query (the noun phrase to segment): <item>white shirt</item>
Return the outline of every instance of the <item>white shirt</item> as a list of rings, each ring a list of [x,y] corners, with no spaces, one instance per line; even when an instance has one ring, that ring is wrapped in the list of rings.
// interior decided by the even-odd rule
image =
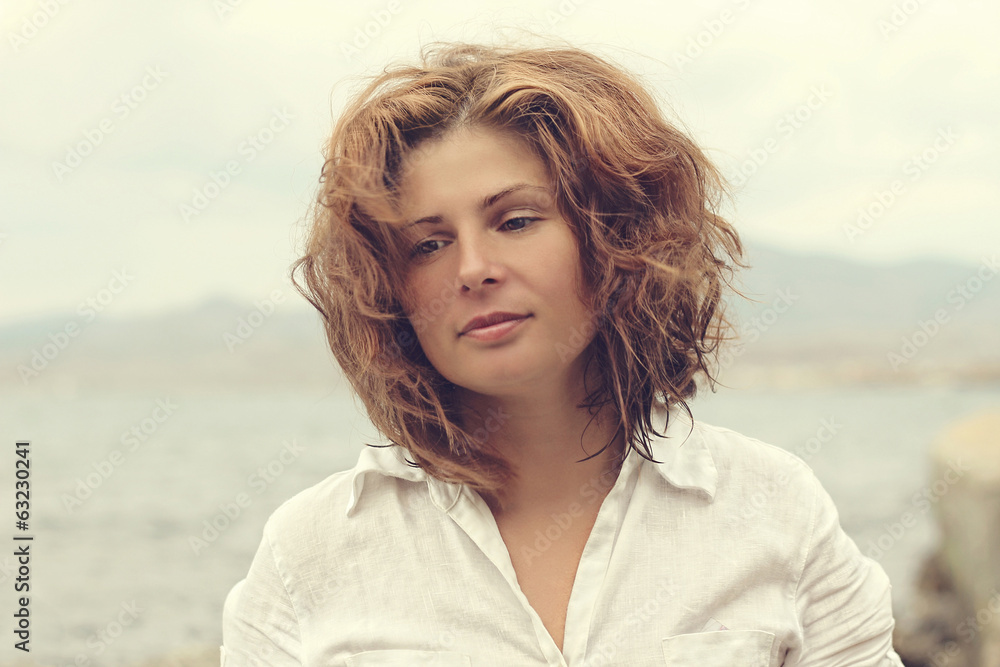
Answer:
[[[223,612],[222,667],[342,666],[529,667],[666,666],[784,667],[903,666],[891,644],[893,625],[888,577],[877,563],[864,556],[841,528],[835,506],[806,463],[786,451],[723,428],[690,422],[685,411],[672,408],[666,439],[651,436],[655,464],[630,451],[611,490],[604,499],[581,557],[566,614],[562,652],[520,589],[508,551],[491,512],[479,494],[462,485],[443,482],[403,462],[401,447],[364,448],[354,469],[339,472],[285,502],[270,516],[247,577],[232,589]],[[557,539],[570,515],[554,518],[536,545],[544,550],[546,539]],[[663,433],[664,407],[655,407],[653,425]]]

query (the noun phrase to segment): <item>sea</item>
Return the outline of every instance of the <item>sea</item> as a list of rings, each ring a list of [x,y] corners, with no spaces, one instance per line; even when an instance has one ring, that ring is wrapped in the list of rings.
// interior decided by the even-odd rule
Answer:
[[[187,647],[218,646],[221,642],[221,612],[227,591],[246,574],[268,516],[285,500],[333,473],[353,467],[365,443],[381,441],[358,402],[346,391],[190,390],[178,393],[92,392],[40,398],[0,391],[0,450],[7,450],[0,468],[0,513],[7,517],[0,569],[0,666],[29,656],[13,648],[19,567],[14,554],[14,536],[30,536],[30,658],[40,665],[131,665]],[[752,389],[705,391],[690,403],[696,420],[724,426],[797,453],[811,466],[839,508],[841,524],[863,552],[876,559],[890,576],[896,614],[907,614],[920,564],[939,539],[933,511],[914,504],[914,497],[931,484],[928,450],[945,428],[980,411],[1000,409],[1000,385]],[[16,441],[30,442],[30,516],[26,530],[16,529],[14,511]],[[901,533],[896,526],[905,512],[915,513],[918,521]]]

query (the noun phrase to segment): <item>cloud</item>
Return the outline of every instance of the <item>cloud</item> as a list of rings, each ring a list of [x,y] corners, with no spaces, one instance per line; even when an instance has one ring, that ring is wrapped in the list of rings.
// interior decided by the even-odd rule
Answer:
[[[11,187],[4,192],[5,219],[0,224],[0,280],[17,285],[11,313],[44,312],[74,299],[75,289],[100,282],[121,261],[143,264],[158,274],[140,307],[197,301],[214,292],[251,299],[268,290],[290,256],[289,227],[307,211],[321,163],[320,151],[338,108],[363,79],[396,59],[413,57],[423,42],[494,35],[498,28],[524,26],[609,55],[639,73],[731,175],[772,137],[779,143],[747,181],[737,202],[741,231],[803,252],[822,248],[850,257],[937,256],[974,263],[984,243],[999,245],[994,188],[1000,169],[995,75],[1000,59],[991,28],[1000,10],[985,3],[814,4],[741,0],[653,7],[637,0],[606,3],[583,1],[415,5],[404,0],[345,5],[314,1],[282,5],[230,0],[164,5],[99,0],[89,3],[66,2],[48,17],[39,2],[8,2],[0,27],[4,40],[0,76],[10,94],[0,95],[0,174]],[[939,128],[951,126],[961,139],[906,194],[863,243],[843,244],[841,225],[902,173],[907,160],[933,143]],[[235,159],[242,168],[194,225],[185,225],[176,209]],[[240,146],[267,127],[276,109],[294,114],[294,120],[249,163]],[[99,131],[106,120],[112,123],[79,166],[59,180],[53,166]],[[833,94],[786,136],[781,122],[809,103],[816,86],[827,86]],[[150,68],[167,74],[154,88],[148,85]],[[182,275],[172,274],[184,257],[190,262]],[[256,249],[272,249],[264,261]]]

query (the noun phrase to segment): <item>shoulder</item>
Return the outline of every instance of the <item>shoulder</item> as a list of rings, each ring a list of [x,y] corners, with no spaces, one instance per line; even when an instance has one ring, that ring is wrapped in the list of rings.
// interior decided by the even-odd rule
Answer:
[[[357,468],[351,468],[330,475],[321,481],[297,493],[285,501],[274,510],[265,523],[264,534],[273,544],[285,545],[300,544],[313,538],[321,532],[342,521],[352,490],[352,481]]]
[[[774,479],[779,477],[793,483],[806,483],[811,485],[816,480],[812,470],[803,459],[787,450],[728,428],[712,425],[696,420],[694,424],[694,431],[709,450],[721,477],[724,473],[732,481],[744,481],[760,478]]]
[[[835,511],[832,502],[811,468],[803,459],[782,448],[724,427],[716,426],[695,420],[693,435],[697,435],[709,451],[718,473],[717,502],[746,518],[759,518],[793,526],[810,524],[814,514],[822,509]]]
[[[337,557],[341,554],[349,554],[372,543],[373,531],[383,531],[390,524],[398,523],[407,508],[408,500],[412,505],[414,489],[404,490],[400,485],[410,486],[424,479],[423,472],[407,467],[395,447],[366,446],[360,451],[356,465],[349,469],[334,473],[283,502],[269,517],[264,528],[264,535],[277,556],[291,562],[304,558],[313,559],[319,556]],[[367,517],[361,521],[359,512]]]
[[[717,486],[711,512],[723,525],[733,529],[744,549],[751,545],[760,554],[766,554],[771,562],[783,562],[796,585],[801,578],[810,552],[814,551],[820,535],[841,533],[838,513],[833,501],[807,463],[795,454],[774,445],[726,428],[700,423],[696,420],[692,438],[697,435],[710,452],[718,474]]]

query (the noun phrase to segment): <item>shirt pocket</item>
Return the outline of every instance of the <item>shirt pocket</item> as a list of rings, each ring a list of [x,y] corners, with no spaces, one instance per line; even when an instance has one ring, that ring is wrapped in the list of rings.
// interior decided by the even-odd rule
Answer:
[[[771,656],[775,635],[769,632],[756,630],[744,631],[726,630],[678,635],[661,640],[665,664],[674,667],[778,667],[772,664]]]
[[[471,660],[469,656],[461,653],[423,650],[393,649],[368,651],[350,656],[346,660],[347,667],[471,667]]]

